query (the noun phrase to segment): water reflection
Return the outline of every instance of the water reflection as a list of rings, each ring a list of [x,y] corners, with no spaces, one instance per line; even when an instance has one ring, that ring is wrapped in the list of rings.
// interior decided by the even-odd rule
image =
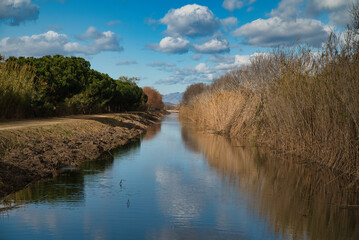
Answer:
[[[8,203],[8,206],[4,206],[4,209],[8,209],[11,206],[19,206],[26,203],[36,203],[34,204],[47,203],[53,205],[59,205],[64,204],[68,206],[70,202],[72,207],[77,207],[82,206],[85,199],[84,193],[85,181],[85,177],[88,176],[98,174],[105,171],[113,165],[114,159],[114,155],[119,156],[126,154],[130,151],[140,146],[141,142],[139,138],[135,138],[127,144],[116,149],[110,152],[105,152],[101,157],[96,160],[84,162],[79,168],[72,168],[60,170],[57,177],[51,180],[37,182],[24,189],[9,195],[1,201]]]
[[[143,136],[143,140],[150,140],[154,138],[161,130],[161,125],[163,124],[159,123],[157,123],[149,127],[146,131],[146,132]]]
[[[240,191],[243,195],[247,195],[247,204],[253,209],[264,219],[269,222],[274,230],[284,238],[297,239],[359,239],[359,208],[343,209],[343,206],[359,204],[358,186],[351,186],[350,179],[344,178],[316,165],[305,164],[295,159],[286,159],[255,148],[246,146],[240,141],[229,140],[217,135],[201,133],[192,128],[187,124],[182,125],[182,137],[188,148],[196,152],[201,152],[206,156],[209,165],[219,173],[227,183]]]
[[[184,124],[182,130],[174,114],[170,115],[162,122],[162,126],[154,126],[147,131],[148,136],[143,136],[142,143],[138,140],[96,161],[87,162],[78,169],[64,171],[54,180],[36,184],[13,195],[13,199],[22,207],[9,211],[9,215],[0,214],[0,239],[11,239],[137,239],[358,239],[358,211],[351,209],[340,209],[341,205],[358,204],[358,195],[355,188],[348,188],[348,180],[311,165],[293,164],[293,160],[281,160],[255,148],[244,146],[241,142],[232,141],[216,135],[202,133],[190,128],[188,124]]]

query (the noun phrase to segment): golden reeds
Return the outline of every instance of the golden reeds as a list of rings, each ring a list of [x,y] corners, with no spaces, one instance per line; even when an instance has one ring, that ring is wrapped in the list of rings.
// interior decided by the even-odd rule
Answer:
[[[200,125],[213,131],[227,134],[232,137],[250,138],[254,142],[264,144],[278,150],[299,156],[340,171],[350,175],[359,175],[359,53],[346,42],[341,42],[333,35],[326,46],[322,51],[313,53],[311,49],[299,47],[277,50],[270,54],[265,54],[255,57],[248,66],[229,73],[215,81],[201,93],[193,97],[187,104],[182,106],[180,113],[182,117],[189,117]]]

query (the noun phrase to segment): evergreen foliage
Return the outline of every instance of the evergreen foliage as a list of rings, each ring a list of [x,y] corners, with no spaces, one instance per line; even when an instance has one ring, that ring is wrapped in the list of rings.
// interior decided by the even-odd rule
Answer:
[[[19,81],[25,84],[25,82],[18,77],[14,73],[18,72],[31,71],[31,75],[27,78],[26,82],[29,85],[32,92],[27,93],[27,104],[17,115],[6,113],[0,108],[0,117],[3,118],[49,116],[82,113],[85,114],[105,112],[116,112],[120,111],[135,110],[145,105],[146,97],[141,88],[136,85],[137,78],[133,78],[121,77],[117,80],[112,79],[109,75],[101,73],[90,68],[90,63],[84,59],[79,57],[67,57],[60,55],[48,56],[50,55],[39,58],[11,57],[1,64],[3,69],[7,69],[8,72],[1,70],[0,86],[4,86],[6,82],[11,85]],[[16,97],[8,97],[8,102],[17,102]],[[9,77],[5,74],[11,75],[14,79],[10,81]],[[3,87],[0,91],[5,91]],[[0,107],[4,108],[3,103]]]

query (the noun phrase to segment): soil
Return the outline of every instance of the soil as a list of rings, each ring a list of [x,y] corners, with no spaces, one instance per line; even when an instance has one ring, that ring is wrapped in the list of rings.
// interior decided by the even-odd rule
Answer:
[[[73,116],[65,118],[50,119],[38,121],[34,120],[5,123],[0,123],[0,198],[23,188],[30,183],[40,180],[55,177],[59,169],[67,167],[77,167],[85,161],[99,158],[103,153],[122,145],[144,132],[147,127],[164,117],[167,112],[137,112],[114,114],[93,115],[83,116]]]

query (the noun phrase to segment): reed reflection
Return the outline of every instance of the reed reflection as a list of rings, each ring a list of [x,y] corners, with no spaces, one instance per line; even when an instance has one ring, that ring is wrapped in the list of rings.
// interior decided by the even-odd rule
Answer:
[[[260,149],[243,145],[241,141],[230,140],[220,136],[197,131],[186,123],[182,125],[182,137],[187,147],[195,152],[201,151],[205,156],[210,166],[214,169],[230,184],[244,195],[247,195],[248,205],[257,212],[260,217],[269,222],[276,233],[281,234],[284,238],[297,239],[359,239],[359,209],[351,206],[359,206],[359,196],[358,186],[353,186],[349,179],[343,178],[339,175],[322,168],[316,165],[304,163],[296,159],[290,159],[278,156]]]

